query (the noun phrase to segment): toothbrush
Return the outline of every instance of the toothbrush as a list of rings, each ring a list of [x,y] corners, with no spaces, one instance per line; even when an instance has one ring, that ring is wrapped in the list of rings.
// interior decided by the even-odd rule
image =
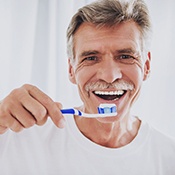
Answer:
[[[62,114],[71,114],[80,116],[89,118],[93,118],[102,117],[102,118],[106,117],[110,117],[115,116],[117,115],[117,111],[116,106],[115,104],[100,104],[100,106],[98,108],[98,114],[91,114],[85,113],[79,110],[72,108],[67,109],[63,109],[61,110]]]

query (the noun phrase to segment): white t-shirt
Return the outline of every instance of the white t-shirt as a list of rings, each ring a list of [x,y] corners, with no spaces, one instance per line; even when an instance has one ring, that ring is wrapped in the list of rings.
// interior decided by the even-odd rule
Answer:
[[[81,134],[77,127],[73,117],[68,115],[66,118],[67,121],[65,129],[58,129],[50,120],[42,127],[37,126],[27,129],[20,133],[16,133],[9,131],[2,135],[0,135],[0,175],[175,175],[175,140],[168,137],[162,134],[148,125],[148,124],[142,121],[138,134],[134,140],[129,144],[123,147],[115,149],[113,148],[107,148],[94,143]]]

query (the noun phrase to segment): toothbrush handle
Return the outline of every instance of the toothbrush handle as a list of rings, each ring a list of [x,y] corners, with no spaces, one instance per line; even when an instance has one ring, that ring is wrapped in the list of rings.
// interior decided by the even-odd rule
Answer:
[[[62,114],[75,114],[75,110],[71,108],[69,109],[61,109]]]

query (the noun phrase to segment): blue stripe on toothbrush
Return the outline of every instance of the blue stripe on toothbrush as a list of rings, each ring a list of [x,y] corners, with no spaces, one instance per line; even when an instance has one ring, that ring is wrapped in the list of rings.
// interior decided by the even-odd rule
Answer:
[[[62,114],[75,114],[75,110],[71,108],[69,109],[63,109],[61,110]]]
[[[75,114],[81,116],[82,116],[82,112],[78,110],[71,108],[67,109],[61,109],[62,114]]]

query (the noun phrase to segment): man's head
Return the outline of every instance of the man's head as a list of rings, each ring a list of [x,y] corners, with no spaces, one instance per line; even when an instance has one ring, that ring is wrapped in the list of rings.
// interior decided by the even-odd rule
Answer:
[[[109,27],[128,21],[134,21],[139,27],[142,37],[142,50],[145,51],[149,50],[149,44],[151,33],[151,24],[149,15],[147,7],[143,0],[100,0],[92,3],[79,9],[77,13],[74,15],[68,27],[67,34],[67,48],[68,56],[70,59],[74,59],[75,54],[74,47],[74,35],[79,27],[85,22],[91,23],[96,25],[98,27],[106,26]]]
[[[142,83],[147,78],[150,67],[150,54],[147,47],[148,35],[150,31],[150,24],[146,6],[143,2],[138,0],[136,1],[129,2],[113,0],[102,0],[86,6],[79,10],[77,14],[73,17],[72,21],[68,29],[68,38],[69,70],[70,81],[78,86],[79,93],[84,105],[84,112],[95,113],[100,103],[115,103],[118,110],[118,114],[117,118],[122,118],[129,115],[130,111],[132,105],[139,95]],[[115,121],[115,117],[111,119],[107,119],[107,122],[111,122]]]

